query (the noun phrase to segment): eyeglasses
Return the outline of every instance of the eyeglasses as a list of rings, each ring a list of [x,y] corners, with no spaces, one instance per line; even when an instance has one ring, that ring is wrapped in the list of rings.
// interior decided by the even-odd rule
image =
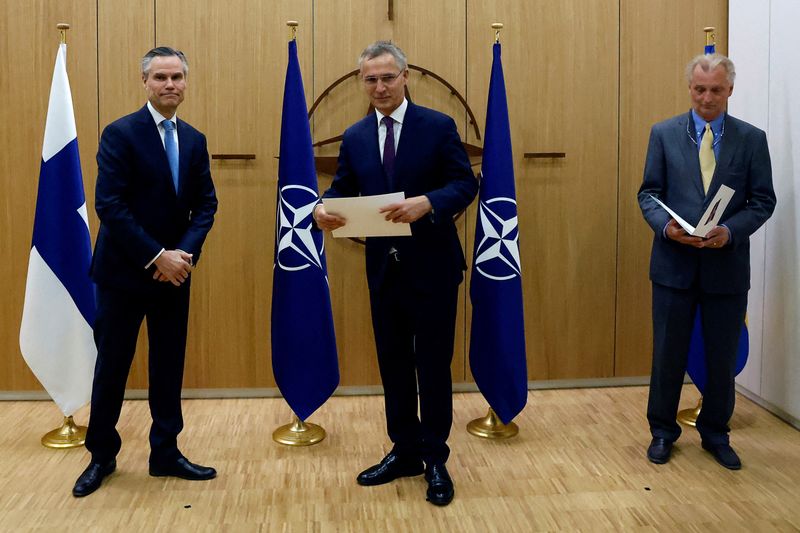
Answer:
[[[369,86],[375,86],[379,80],[385,85],[388,85],[394,82],[403,72],[399,72],[395,74],[383,74],[379,76],[365,76],[362,78],[364,83]]]

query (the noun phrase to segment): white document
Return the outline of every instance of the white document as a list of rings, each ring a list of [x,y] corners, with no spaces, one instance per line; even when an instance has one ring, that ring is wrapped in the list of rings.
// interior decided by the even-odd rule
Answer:
[[[711,229],[718,225],[719,221],[735,191],[731,188],[722,184],[717,193],[710,203],[706,211],[700,219],[698,226],[694,227],[683,219],[675,212],[657,198],[652,195],[649,196],[660,205],[692,236],[705,237]]]
[[[396,223],[385,220],[385,214],[378,212],[380,208],[393,203],[402,201],[406,198],[404,192],[397,192],[388,194],[343,198],[329,198],[323,199],[323,204],[327,213],[334,214],[344,217],[348,222],[342,227],[332,231],[333,237],[409,236],[411,232],[410,223]]]

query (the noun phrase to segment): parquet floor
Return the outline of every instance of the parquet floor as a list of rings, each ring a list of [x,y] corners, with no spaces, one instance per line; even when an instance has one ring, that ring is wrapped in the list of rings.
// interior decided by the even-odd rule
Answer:
[[[325,427],[329,436],[315,447],[292,448],[272,443],[271,432],[290,420],[290,412],[281,399],[188,400],[183,403],[186,427],[179,441],[189,459],[218,468],[219,478],[205,482],[150,477],[147,472],[149,415],[146,401],[127,401],[120,425],[123,442],[117,470],[94,495],[79,500],[70,496],[72,484],[89,460],[85,449],[54,451],[39,445],[40,436],[59,422],[61,414],[51,402],[0,402],[0,472],[0,531],[154,531],[375,532],[682,531],[800,531],[800,433],[740,395],[732,423],[732,443],[745,463],[741,472],[726,471],[701,449],[696,431],[686,429],[667,465],[650,464],[644,456],[649,437],[644,415],[647,387],[531,391],[525,411],[517,418],[521,434],[507,441],[487,441],[470,436],[464,429],[468,421],[486,413],[486,403],[478,393],[456,394],[449,469],[457,487],[453,504],[440,509],[424,501],[426,485],[422,477],[407,478],[379,487],[359,487],[354,475],[382,457],[390,447],[385,434],[381,396],[334,397],[309,420]],[[691,384],[685,389],[682,407],[693,406],[698,396]],[[88,416],[85,409],[75,419],[84,424]]]

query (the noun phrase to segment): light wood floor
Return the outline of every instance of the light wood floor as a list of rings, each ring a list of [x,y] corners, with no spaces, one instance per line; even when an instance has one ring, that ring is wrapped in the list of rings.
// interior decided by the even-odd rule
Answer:
[[[726,471],[701,449],[695,430],[685,430],[668,465],[655,466],[644,456],[649,437],[644,416],[647,387],[532,391],[525,412],[518,419],[521,435],[505,442],[487,441],[469,436],[464,428],[469,420],[485,413],[486,405],[479,393],[456,394],[449,469],[456,483],[456,498],[449,507],[437,508],[424,501],[426,485],[422,477],[406,478],[381,487],[359,487],[354,475],[380,458],[389,447],[384,432],[382,397],[333,397],[311,420],[328,430],[328,438],[314,447],[288,448],[271,442],[271,431],[289,420],[289,411],[281,399],[193,400],[184,402],[186,427],[179,440],[189,459],[218,468],[219,478],[205,483],[147,476],[149,414],[146,401],[126,402],[120,427],[124,442],[116,471],[93,496],[77,500],[70,495],[72,484],[89,460],[86,450],[53,451],[40,446],[39,437],[59,421],[58,409],[50,402],[0,402],[0,472],[0,531],[56,530],[87,531],[320,531],[362,531],[463,532],[560,530],[767,531],[800,531],[800,433],[740,395],[732,423],[732,443],[745,463],[741,472]],[[698,397],[695,389],[686,386],[682,407],[692,406]],[[75,417],[85,424],[86,410]]]

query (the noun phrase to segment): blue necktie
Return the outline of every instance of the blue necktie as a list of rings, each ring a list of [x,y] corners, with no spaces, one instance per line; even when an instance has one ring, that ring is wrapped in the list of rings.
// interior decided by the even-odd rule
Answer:
[[[383,150],[383,158],[382,162],[387,178],[387,185],[390,192],[394,192],[394,175],[395,151],[395,143],[393,126],[394,120],[390,117],[384,116],[381,121],[386,126],[386,135]]]
[[[175,131],[175,124],[169,120],[164,120],[162,124],[165,130],[165,149],[172,176],[173,184],[177,194],[178,188],[179,164],[178,149],[173,132]]]

